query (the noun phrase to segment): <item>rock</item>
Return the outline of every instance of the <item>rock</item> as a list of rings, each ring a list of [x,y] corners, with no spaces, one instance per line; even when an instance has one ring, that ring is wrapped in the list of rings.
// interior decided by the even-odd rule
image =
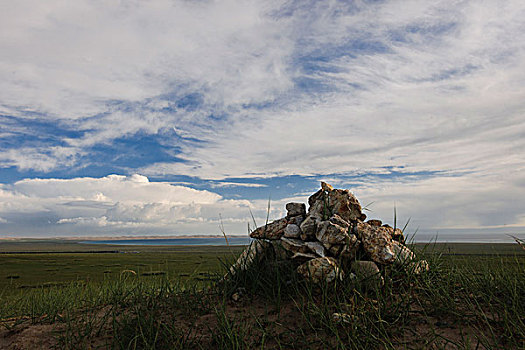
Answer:
[[[323,182],[321,183],[322,189],[309,198],[309,203],[310,207],[308,213],[321,218],[325,220],[335,214],[339,215],[343,219],[347,221],[354,221],[360,218],[362,214],[361,211],[361,207],[354,195],[347,190],[337,189],[333,189],[333,187]]]
[[[347,221],[355,221],[361,217],[361,207],[356,197],[351,193],[347,190],[336,189],[331,192],[329,196],[330,200],[330,203],[334,203],[332,209],[332,214],[338,214],[342,218]]]
[[[391,225],[385,224],[381,226],[387,229],[388,229],[391,234],[393,240],[397,241],[403,244],[405,243],[405,239],[403,233],[403,232],[401,229],[397,228],[394,230],[395,229],[390,226]]]
[[[300,240],[301,239],[288,238],[282,237],[281,241],[283,248],[293,253],[298,253],[296,252],[304,253],[308,253],[310,250],[304,241]]]
[[[407,247],[403,245],[396,241],[392,241],[392,245],[394,254],[395,254],[395,258],[394,263],[397,265],[405,265],[411,262],[416,258],[414,253]]]
[[[317,258],[318,257],[314,254],[310,253],[304,253],[298,252],[293,255],[291,259],[296,262],[300,263],[301,264],[312,260],[313,259]]]
[[[323,197],[318,200],[309,208],[308,215],[311,216],[318,217],[322,221],[328,220],[331,216],[332,215],[332,211],[328,204],[328,201],[324,199],[325,197],[323,192]]]
[[[260,239],[268,239],[272,240],[279,239],[283,236],[285,227],[287,226],[287,222],[286,218],[281,218],[283,219],[276,220],[272,222],[258,228],[251,233],[249,237]]]
[[[286,204],[287,216],[290,217],[298,216],[302,216],[306,215],[306,207],[304,203],[297,203],[291,202],[293,203],[288,203]]]
[[[305,220],[301,223],[300,228],[302,232],[301,238],[302,240],[306,240],[314,238],[317,230],[317,224],[319,220],[314,216],[308,215]]]
[[[371,226],[365,223],[357,223],[357,237],[361,240],[364,250],[374,262],[384,265],[393,263],[395,259],[395,255],[391,236],[389,230],[383,227]]]
[[[324,191],[321,189],[319,190],[309,197],[308,202],[309,207],[311,208],[314,204],[316,202],[324,195]]]
[[[372,261],[354,261],[351,265],[352,272],[356,275],[358,280],[365,285],[368,289],[374,289],[381,288],[384,284],[384,280],[380,273],[378,266]]]
[[[326,255],[325,248],[321,243],[317,242],[313,241],[315,242],[305,242],[309,250],[314,253],[321,257],[325,257]]]
[[[297,239],[283,237],[281,240],[283,248],[293,253],[315,254],[314,257],[318,256],[322,257],[326,256],[325,250],[322,244],[318,242],[305,242],[301,240]]]
[[[300,226],[304,220],[304,217],[302,216],[294,216],[296,217],[292,217],[288,218],[288,223],[290,224],[294,224],[298,226]]]
[[[405,238],[401,229],[395,229],[394,231],[393,229],[392,238],[393,240],[398,242],[402,244],[405,244]]]
[[[348,229],[348,228],[350,225],[351,224],[347,221],[343,219],[338,215],[337,214],[333,214],[330,218],[329,221],[340,226]]]
[[[406,270],[415,274],[418,275],[429,271],[430,269],[428,262],[425,260],[421,260],[419,261],[415,261],[411,262],[406,266]]]
[[[367,288],[381,288],[384,284],[384,280],[380,272],[385,264],[403,268],[409,273],[420,274],[429,270],[428,262],[424,261],[416,261],[416,256],[405,244],[402,230],[393,228],[377,219],[372,219],[365,222],[366,216],[361,211],[361,206],[355,197],[347,190],[335,189],[328,184],[323,182],[320,190],[310,196],[308,213],[303,203],[290,203],[286,204],[287,216],[256,229],[250,235],[255,241],[244,251],[225,277],[247,269],[262,258],[269,260],[274,258],[281,261],[291,261],[297,268],[297,273],[306,278],[311,278],[316,284],[322,281],[333,282],[337,278],[343,278],[342,268],[348,271],[347,278],[363,284]]]
[[[260,260],[264,255],[268,248],[271,247],[271,244],[265,241],[255,240],[243,251],[235,263],[231,266],[229,271],[230,275],[235,275],[238,270],[242,271],[246,270],[256,261]]]
[[[297,270],[298,274],[307,279],[311,279],[312,282],[317,284],[323,281],[330,283],[334,281],[338,278],[342,281],[343,275],[343,271],[339,268],[335,259],[327,257],[320,257],[308,261],[298,266]]]
[[[321,181],[321,189],[326,192],[330,192],[334,190],[334,188],[329,184],[325,182]]]
[[[328,249],[328,250],[332,256],[338,257],[341,253],[343,250],[345,246],[343,245],[328,245],[330,246]]]
[[[372,261],[357,260],[351,263],[351,271],[356,274],[357,278],[369,278],[369,277],[380,273],[380,271],[377,265]]]
[[[348,231],[348,227],[343,227],[330,221],[322,221],[317,228],[316,237],[323,245],[329,249],[331,245],[336,245],[345,244],[349,239]]]
[[[299,238],[302,232],[299,226],[295,224],[289,224],[285,227],[284,231],[284,235],[283,236],[287,238]]]
[[[366,223],[372,226],[382,226],[382,221],[377,219],[371,219],[366,222]]]

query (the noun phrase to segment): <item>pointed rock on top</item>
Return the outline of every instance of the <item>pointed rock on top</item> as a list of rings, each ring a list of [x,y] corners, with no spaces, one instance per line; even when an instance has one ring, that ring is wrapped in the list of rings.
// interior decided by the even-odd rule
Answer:
[[[335,189],[331,186],[323,182],[322,185],[322,189],[318,191],[310,197],[308,201],[310,206],[308,211],[309,215],[313,215],[325,220],[332,216],[334,214],[338,214],[343,219],[347,221],[356,221],[362,217],[361,207],[357,199],[349,190]]]
[[[333,186],[332,186],[329,184],[325,182],[321,181],[321,187],[323,191],[330,192],[334,190]]]

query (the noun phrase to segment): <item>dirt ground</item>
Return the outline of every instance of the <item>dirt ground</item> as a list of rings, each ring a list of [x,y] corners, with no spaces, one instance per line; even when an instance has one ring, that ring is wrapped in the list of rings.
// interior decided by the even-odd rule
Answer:
[[[273,349],[278,348],[301,349],[324,349],[336,345],[336,339],[326,339],[324,332],[303,334],[302,329],[310,329],[300,307],[296,302],[289,301],[278,310],[260,299],[245,299],[235,302],[230,301],[226,307],[224,315],[235,324],[241,326],[240,331],[244,339],[258,348]],[[460,324],[451,320],[429,317],[415,307],[412,311],[413,318],[409,324],[392,337],[400,349],[459,349],[458,344],[463,344],[470,338],[471,349],[485,349],[475,341],[475,327],[467,322]],[[44,349],[63,348],[65,344],[58,339],[65,334],[67,326],[64,322],[47,323],[43,320],[32,321],[28,319],[11,319],[0,322],[0,349]],[[214,336],[221,324],[217,311],[200,315],[188,315],[169,320],[171,313],[160,316],[161,322],[168,322],[181,330],[182,334],[188,334],[193,344],[203,348],[216,348],[217,340]],[[106,349],[111,343],[111,322],[107,322],[98,336],[93,336],[83,344],[76,344],[91,349]],[[98,317],[103,318],[106,311],[102,309],[97,312]],[[349,326],[343,322],[338,326],[343,327]]]

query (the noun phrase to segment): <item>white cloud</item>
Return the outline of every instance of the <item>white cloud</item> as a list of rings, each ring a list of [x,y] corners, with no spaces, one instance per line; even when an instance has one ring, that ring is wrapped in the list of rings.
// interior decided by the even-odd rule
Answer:
[[[290,84],[284,72],[283,51],[289,50],[288,39],[280,34],[279,29],[264,18],[262,4],[255,1],[192,2],[159,0],[148,2],[103,2],[83,1],[68,3],[56,0],[42,4],[37,1],[23,1],[2,5],[0,45],[4,53],[0,62],[1,100],[5,108],[26,108],[68,119],[89,116],[106,110],[105,102],[113,100],[138,101],[164,93],[179,85],[183,88],[188,85],[196,89],[210,89],[211,93],[206,98],[213,102],[244,103],[267,98]]]
[[[252,205],[248,200],[227,200],[215,193],[162,182],[149,182],[147,177],[135,174],[131,176],[111,175],[100,178],[49,179],[26,179],[10,185],[3,185],[0,191],[0,214],[9,220],[10,225],[1,229],[16,232],[23,236],[53,235],[98,234],[112,235],[116,233],[136,234],[140,233],[181,234],[199,233],[204,234],[220,234],[218,227],[221,217],[226,228],[235,231],[230,233],[245,233]],[[255,214],[262,218],[262,211],[253,210]],[[38,227],[37,233],[34,226]]]

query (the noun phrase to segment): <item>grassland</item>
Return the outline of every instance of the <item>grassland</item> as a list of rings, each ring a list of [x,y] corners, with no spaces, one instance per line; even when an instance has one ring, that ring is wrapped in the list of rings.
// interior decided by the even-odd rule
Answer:
[[[55,246],[48,242],[9,242],[1,247],[11,254],[0,254],[0,317],[4,331],[0,331],[0,347],[37,348],[193,349],[206,348],[230,349],[279,348],[324,349],[449,349],[525,349],[525,252],[516,244],[460,244],[416,246],[415,251],[430,261],[431,271],[420,276],[392,269],[382,271],[387,283],[381,290],[370,290],[365,283],[357,284],[346,281],[332,285],[315,286],[297,279],[291,266],[266,259],[252,269],[237,274],[226,282],[216,283],[240,248],[214,247],[153,247],[91,246],[68,242]],[[85,253],[96,249],[126,251],[128,253]],[[41,253],[55,247],[63,253]],[[15,254],[16,251],[32,251],[32,254]]]
[[[133,271],[139,276],[150,279],[162,277],[171,280],[177,280],[181,281],[192,280],[196,281],[209,279],[209,275],[218,273],[221,266],[218,260],[230,258],[241,251],[243,247],[187,246],[130,246],[81,244],[77,242],[53,240],[45,241],[30,240],[23,242],[5,242],[0,243],[0,264],[0,295],[9,295],[23,293],[25,289],[35,289],[66,284],[72,282],[89,283],[97,283],[117,278],[125,271]]]

